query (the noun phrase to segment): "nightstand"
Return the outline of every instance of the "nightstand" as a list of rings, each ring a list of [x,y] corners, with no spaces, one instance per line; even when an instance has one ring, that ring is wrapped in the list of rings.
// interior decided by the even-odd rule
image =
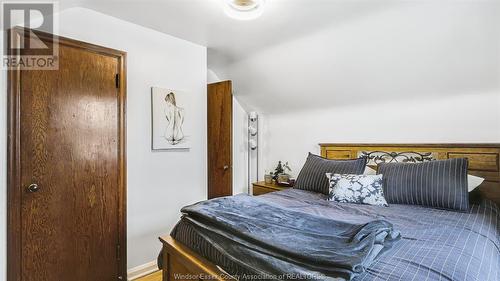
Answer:
[[[284,190],[291,187],[285,187],[274,184],[268,184],[263,181],[259,182],[253,183],[253,195],[255,196],[262,195],[267,193],[279,191]]]

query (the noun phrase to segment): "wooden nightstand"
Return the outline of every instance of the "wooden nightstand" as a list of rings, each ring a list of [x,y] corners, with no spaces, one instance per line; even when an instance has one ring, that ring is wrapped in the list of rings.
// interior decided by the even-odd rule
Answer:
[[[274,184],[267,184],[263,181],[259,182],[253,183],[253,195],[255,196],[262,195],[267,193],[279,191],[287,189],[288,187],[279,186],[273,183]]]

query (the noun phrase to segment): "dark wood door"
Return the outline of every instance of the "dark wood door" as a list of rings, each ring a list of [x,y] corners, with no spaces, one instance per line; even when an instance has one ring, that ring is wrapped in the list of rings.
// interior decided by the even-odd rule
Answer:
[[[9,79],[11,90],[11,138],[9,144],[12,148],[10,165],[9,200],[9,216],[10,222],[9,243],[9,281],[107,281],[125,279],[125,168],[124,83],[116,78],[124,78],[124,53],[61,38],[59,49],[59,71],[33,70],[12,71]],[[36,54],[36,51],[21,51],[21,54]],[[48,38],[46,44],[53,44]]]
[[[219,197],[232,195],[232,85],[231,81],[225,81],[208,85],[208,149],[208,199]]]

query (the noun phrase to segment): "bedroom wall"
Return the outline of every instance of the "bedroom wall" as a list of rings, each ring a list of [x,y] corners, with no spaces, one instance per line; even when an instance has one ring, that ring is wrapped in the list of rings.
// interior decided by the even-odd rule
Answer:
[[[416,97],[412,99],[374,102],[370,104],[356,104],[313,110],[296,111],[289,113],[267,115],[265,120],[264,147],[263,159],[265,163],[263,169],[274,167],[279,160],[289,161],[296,177],[306,158],[308,151],[319,155],[320,151],[318,143],[324,142],[341,143],[443,143],[500,142],[500,91],[491,91],[466,94],[448,97],[438,97],[428,98]]]
[[[247,113],[236,98],[233,96],[233,194],[248,193],[248,182],[247,178],[248,172],[248,155],[247,140],[248,134],[247,123],[248,117]]]
[[[182,206],[206,199],[207,194],[206,155],[206,86],[207,82],[206,47],[198,45],[87,9],[74,8],[63,11],[60,15],[60,35],[128,52],[127,115],[127,138],[128,190],[127,215],[128,269],[132,268],[155,260],[161,247],[158,236],[168,234],[180,217],[179,211]],[[188,104],[184,105],[188,113],[192,127],[192,145],[189,151],[151,152],[151,135],[150,86],[178,89],[189,93]],[[5,276],[5,246],[5,213],[3,210],[0,223],[1,233],[0,280]],[[2,107],[0,119],[0,147],[5,148],[5,86],[3,86],[0,101]],[[5,195],[5,149],[0,152],[2,168],[0,172],[1,186],[0,191]],[[4,195],[0,197],[0,207],[5,210]]]

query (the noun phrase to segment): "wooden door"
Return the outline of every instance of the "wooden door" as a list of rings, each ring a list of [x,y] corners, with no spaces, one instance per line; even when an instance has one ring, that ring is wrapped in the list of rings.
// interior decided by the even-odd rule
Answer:
[[[231,81],[225,81],[208,85],[208,140],[208,198],[211,199],[213,198],[232,195],[232,85]]]
[[[37,70],[9,70],[10,107],[9,120],[9,184],[8,189],[9,211],[8,250],[8,281],[106,281],[126,279],[125,194],[125,53],[59,37],[59,71]],[[54,43],[42,33],[36,33],[47,45]],[[38,51],[21,51],[21,55],[34,54]]]

